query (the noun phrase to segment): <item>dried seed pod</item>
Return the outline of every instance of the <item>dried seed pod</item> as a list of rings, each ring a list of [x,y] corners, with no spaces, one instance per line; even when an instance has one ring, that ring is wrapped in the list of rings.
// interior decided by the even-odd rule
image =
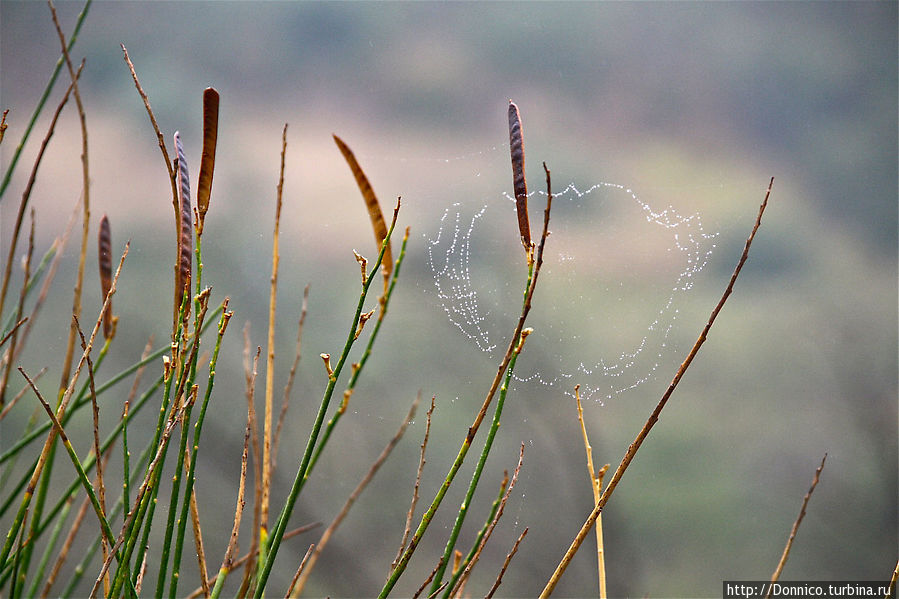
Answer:
[[[523,139],[521,121],[517,105],[510,100],[508,112],[509,121],[510,151],[513,176],[513,186],[516,202],[516,206],[521,240],[527,254],[530,255],[531,249],[531,241],[527,203],[527,189],[525,173]]]
[[[366,176],[356,160],[352,151],[338,136],[333,135],[334,140],[348,164],[354,176],[367,207],[375,236],[378,250],[386,237],[388,229],[376,196]],[[384,277],[385,293],[389,284],[389,279],[393,266],[391,245],[389,241],[382,262],[382,270]]]
[[[216,151],[219,105],[219,93],[212,87],[205,89],[203,96],[203,149],[197,186],[198,196],[197,200],[198,216],[197,231],[198,235],[202,235],[205,218],[208,209],[212,185]]]
[[[185,286],[189,284],[192,268],[192,215],[188,169],[180,134],[176,131],[174,138],[177,157],[176,164],[177,187],[179,196],[178,233],[178,262],[176,266],[175,287],[175,313],[178,313],[185,290]]]
[[[99,225],[98,240],[98,258],[101,287],[101,301],[104,301],[108,295],[112,285],[111,240],[111,234],[109,222],[107,217],[104,213]],[[112,333],[112,304],[110,300],[103,318],[103,332],[104,338],[109,339]]]

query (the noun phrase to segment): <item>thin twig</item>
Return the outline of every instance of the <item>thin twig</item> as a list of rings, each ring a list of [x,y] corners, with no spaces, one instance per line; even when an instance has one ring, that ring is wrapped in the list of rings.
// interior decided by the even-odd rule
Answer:
[[[580,530],[541,593],[540,598],[549,597],[567,567],[595,522],[615,488],[648,434],[658,420],[660,413],[667,403],[681,379],[704,343],[711,328],[729,296],[732,292],[736,281],[747,259],[751,245],[760,226],[762,217],[767,206],[774,180],[772,176],[755,222],[736,267],[722,296],[712,312],[698,339],[677,371],[672,381],[639,433],[631,444],[600,499]]]
[[[322,522],[314,522],[299,527],[286,533],[282,539],[287,540],[321,526]],[[231,571],[242,566],[252,557],[255,557],[248,552],[237,559],[232,561],[231,567]],[[186,599],[195,599],[202,594],[202,587],[197,587],[193,592],[188,595]],[[217,575],[208,580],[208,584],[215,584],[217,581]]]
[[[213,592],[220,592],[226,576],[233,568],[232,557],[237,547],[240,525],[244,508],[246,504],[245,497],[245,488],[251,428],[251,415],[248,405],[247,419],[239,479],[237,499],[231,534],[216,580]],[[209,582],[201,581],[201,589],[206,597],[208,595]]]
[[[69,98],[74,85],[70,83],[55,111],[49,125],[48,130],[42,142],[34,163],[19,206],[3,277],[2,288],[0,288],[0,313],[2,315],[12,270],[12,263],[16,252],[15,250],[29,199],[36,180],[38,169],[50,140],[53,135],[60,115]],[[77,75],[79,76],[84,65],[83,61]]]
[[[31,214],[31,222],[28,245],[28,249],[26,253],[24,268],[24,281],[19,296],[19,301],[16,310],[16,319],[19,323],[23,322],[23,315],[27,288],[27,282],[31,276],[31,267],[34,250],[35,222],[34,211],[32,207]],[[7,354],[10,358],[7,362],[0,385],[0,408],[2,408],[5,402],[5,394],[8,387],[9,378],[17,345],[18,337],[18,325],[11,330],[12,335]]]
[[[505,494],[500,503],[498,511],[489,525],[475,553],[468,562],[463,573],[459,578],[454,591],[461,595],[462,589],[469,578],[472,570],[478,561],[483,549],[490,538],[495,528],[503,514],[505,505],[511,493],[517,482],[522,464],[525,444],[523,442],[520,447],[519,459]]]
[[[290,584],[284,599],[300,595],[298,590],[294,596],[294,590],[299,578],[305,570],[307,562],[316,544],[310,544],[306,551]]]
[[[312,460],[328,408],[333,397],[334,390],[339,379],[355,340],[355,335],[372,280],[371,276],[362,288],[346,341],[335,366],[329,377],[323,396],[295,477],[271,535],[268,550],[260,571],[254,597],[261,599],[264,593],[265,585],[269,577],[289,520],[311,468]],[[402,201],[398,198],[389,230],[373,268],[375,270],[380,267],[387,245],[395,227]]]
[[[593,460],[592,447],[589,440],[583,415],[583,411],[579,391],[580,385],[575,385],[575,395],[579,422],[581,426],[587,461],[587,468],[593,494],[594,506],[599,502],[602,489],[602,479],[609,466],[607,463],[598,474],[595,470]],[[599,585],[599,599],[606,599],[606,582],[604,560],[604,552],[602,528],[602,514],[597,517],[595,528],[597,548],[597,558]]]
[[[292,364],[284,390],[282,404],[274,437],[272,448],[272,468],[274,469],[276,466],[280,436],[283,424],[285,420],[289,405],[289,401],[295,378],[296,372],[301,355],[301,344],[308,303],[309,283],[304,288],[301,312],[298,323],[294,362]]]
[[[438,562],[438,563],[421,585],[412,597],[412,599],[417,599],[421,594],[424,590],[427,585],[430,584],[439,569],[441,569],[444,563],[444,557],[442,555]],[[434,594],[435,594],[444,588],[449,582],[444,582]]]
[[[143,101],[150,120],[157,137],[158,144],[163,156],[169,177],[173,196],[173,204],[177,215],[178,207],[178,193],[175,172],[164,142],[164,137],[159,127],[154,114],[150,106],[148,97],[140,83],[133,64],[130,58],[127,50],[124,44],[120,44],[124,55],[124,59],[128,66],[138,92]]]
[[[899,579],[899,561],[897,561],[897,564],[892,574],[888,589],[888,591],[885,596],[885,599],[890,599],[894,596],[894,592],[896,587],[897,579]]]
[[[33,128],[53,88],[64,61],[61,55],[57,60],[49,80],[36,104],[20,141],[17,146],[0,183],[0,201],[10,181],[18,161]],[[77,18],[75,27],[69,39],[68,49],[71,50],[74,46],[91,4],[93,0],[87,0]]]
[[[485,597],[485,599],[491,599],[502,582],[502,578],[517,550],[519,545],[528,532],[529,528],[526,527],[515,542],[512,548],[505,558],[503,565],[492,587]]]
[[[480,409],[468,430],[457,457],[431,505],[423,516],[419,526],[393,572],[379,595],[379,599],[386,598],[400,577],[414,552],[461,465],[502,381],[520,340],[522,331],[531,308],[532,300],[543,262],[543,254],[549,233],[548,229],[553,196],[552,194],[550,170],[543,163],[547,185],[547,203],[544,212],[544,227],[533,264],[533,273],[525,295],[522,310],[506,351]]]
[[[82,203],[83,213],[81,246],[75,286],[73,296],[72,314],[77,317],[81,315],[83,282],[89,234],[90,216],[90,185],[88,151],[88,137],[85,113],[78,85],[78,75],[75,70],[69,55],[65,36],[58,21],[56,10],[51,0],[47,1],[51,11],[52,17],[61,45],[62,51],[72,82],[73,95],[76,102],[81,130],[82,144],[82,152],[81,156],[83,185],[82,196]],[[74,322],[70,330],[60,383],[60,393],[66,387],[74,354],[74,346],[76,334]]]
[[[301,594],[306,582],[323,550],[356,501],[399,442],[409,424],[414,417],[422,394],[419,392],[412,404],[406,417],[397,431],[367,472],[347,499],[341,510],[323,534],[316,546],[308,566],[299,577],[294,593],[289,596],[297,597]]]
[[[196,489],[195,487],[190,490],[190,513],[195,542],[196,553],[198,564],[198,571],[203,589],[204,597],[209,597],[210,590],[207,582],[207,571],[206,558],[200,521],[198,503],[196,497]],[[189,462],[185,462],[187,468]],[[185,455],[189,458],[189,454]]]
[[[73,522],[52,569],[46,580],[42,594],[42,599],[48,596],[51,588],[67,558],[85,516],[90,505],[90,497],[85,497]],[[105,466],[111,456],[112,451],[107,451],[104,455],[103,461]],[[74,492],[68,497],[71,502],[76,496]]]
[[[2,421],[9,412],[27,391],[30,387],[26,384],[22,388],[6,405],[0,414],[0,421]],[[37,382],[43,374],[47,371],[47,367],[43,367],[33,379]]]
[[[50,418],[57,433],[68,451],[85,488],[91,498],[91,502],[100,523],[102,534],[111,540],[113,535],[106,519],[105,514],[90,486],[82,467],[81,463],[74,451],[66,433],[52,408],[37,388],[33,380],[30,378],[22,367],[17,368],[26,380]]]
[[[0,553],[0,563],[5,563],[29,506],[39,479],[50,455],[56,439],[57,429],[51,427],[44,445],[28,483],[19,508],[12,525],[7,534],[7,539]],[[62,420],[80,374],[81,370],[102,323],[102,317],[110,302],[112,296],[116,291],[117,281],[130,246],[130,242],[125,245],[124,251],[117,268],[110,291],[105,300],[97,321],[92,331],[87,348],[83,354],[75,371],[60,398],[56,412],[56,419]]]
[[[258,553],[261,509],[262,484],[261,469],[261,453],[259,441],[258,424],[255,408],[255,385],[258,369],[258,362],[261,352],[261,347],[257,346],[251,369],[249,359],[250,352],[249,321],[244,327],[244,360],[246,384],[246,394],[251,425],[251,446],[254,468],[254,484],[253,525],[251,537],[250,557],[246,563],[246,567],[239,595],[243,596],[250,583],[255,567],[255,560]]]
[[[130,511],[124,523],[120,534],[110,552],[109,556],[104,563],[90,594],[91,599],[95,597],[100,584],[108,570],[114,556],[125,540],[125,536],[138,513],[139,508],[155,477],[156,468],[166,452],[166,448],[172,433],[180,421],[186,408],[191,404],[185,404],[169,419],[164,428],[154,457],[147,469],[146,474]],[[125,578],[131,580],[126,574]]]
[[[279,246],[280,220],[282,205],[287,140],[286,135],[288,126],[285,122],[282,132],[282,142],[279,179],[277,187],[276,207],[272,240],[272,261],[267,348],[263,436],[262,479],[261,517],[260,524],[262,529],[268,529],[269,501],[271,481],[273,396],[274,386],[275,328],[279,263],[280,259]]]
[[[803,499],[800,511],[791,529],[791,531],[780,560],[770,580],[771,584],[775,582],[779,579],[787,560],[799,527],[805,515],[807,506],[811,496],[817,485],[827,457],[827,453],[825,453],[819,466],[816,470],[810,487]],[[764,599],[769,599],[772,591],[773,585],[768,585],[768,589]]]
[[[24,324],[29,320],[27,316],[17,321],[7,334],[3,336],[0,340],[0,347],[2,347],[12,336],[20,326]]]
[[[37,298],[30,314],[17,351],[14,360],[21,353],[32,328],[33,327],[49,293],[50,288],[54,280],[66,247],[79,214],[80,198],[76,203],[62,236],[56,238],[51,246],[54,254]]]
[[[420,458],[415,481],[412,497],[407,515],[402,538],[396,557],[391,564],[390,570],[392,572],[403,553],[411,530],[416,506],[419,498],[419,492],[422,473],[426,461],[425,456],[429,435],[433,412],[435,407],[436,396],[432,396],[431,404],[426,415],[426,425],[423,440],[420,446]]]
[[[65,540],[61,548],[56,560],[46,581],[41,595],[41,599],[48,597],[51,589],[62,567],[66,560],[75,538],[80,529],[81,525],[90,505],[89,497],[85,497],[78,511]],[[74,498],[74,494],[70,496],[70,500]]]
[[[94,453],[98,457],[102,455],[100,446],[99,429],[99,410],[94,379],[94,371],[92,359],[88,353],[87,358],[90,398],[92,407],[93,423]],[[103,472],[104,459],[97,459],[96,464],[96,474],[98,498],[101,510],[105,517],[107,512],[106,501],[106,493]],[[77,317],[73,315],[76,328],[81,340],[81,346],[84,351],[88,347]],[[101,549],[104,562],[108,554],[108,540],[101,537]],[[108,576],[104,579],[104,594],[109,595],[109,581]],[[108,309],[103,316],[104,328],[106,321],[105,315],[109,314]]]

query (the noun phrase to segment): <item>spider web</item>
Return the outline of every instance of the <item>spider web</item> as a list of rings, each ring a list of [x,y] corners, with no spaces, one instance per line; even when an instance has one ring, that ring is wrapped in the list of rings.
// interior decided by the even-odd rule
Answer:
[[[534,384],[555,388],[571,396],[575,383],[580,385],[582,398],[605,402],[651,379],[671,348],[670,337],[679,316],[679,305],[693,287],[697,275],[705,268],[715,247],[716,234],[705,233],[699,214],[681,214],[672,205],[660,210],[643,201],[631,187],[604,181],[582,189],[572,182],[553,198],[553,214],[542,273],[528,325],[534,328],[514,374],[519,384]],[[436,232],[427,239],[427,262],[431,269],[435,295],[451,325],[477,349],[499,360],[521,309],[523,280],[514,275],[524,271],[524,254],[516,235],[514,198],[505,193],[474,207],[457,201],[445,209]],[[529,196],[533,231],[542,221],[535,208],[545,204],[545,192],[532,192]]]

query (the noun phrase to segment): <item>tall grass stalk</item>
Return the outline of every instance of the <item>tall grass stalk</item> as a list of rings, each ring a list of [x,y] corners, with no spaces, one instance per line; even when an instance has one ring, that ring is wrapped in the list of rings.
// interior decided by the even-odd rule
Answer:
[[[263,562],[254,596],[258,599],[262,597],[266,582],[269,576],[289,519],[306,479],[307,470],[330,402],[339,377],[357,337],[360,320],[365,302],[374,277],[369,275],[364,282],[348,336],[336,365],[328,378],[328,382],[299,467],[290,491],[268,542],[268,553]],[[395,227],[400,205],[399,199],[390,226],[371,273],[375,273],[381,265],[391,236]]]
[[[64,63],[64,55],[60,54],[49,80],[37,102],[20,141],[12,157],[0,184],[0,203],[9,183],[18,161],[35,123],[43,109]],[[68,40],[67,51],[71,52],[75,44],[91,4],[93,0],[87,0],[77,18],[74,29]]]
[[[503,409],[515,365],[528,335],[532,332],[532,329],[524,329],[520,336],[520,340],[515,349],[496,403],[493,420],[489,430],[478,462],[472,475],[468,489],[458,512],[443,554],[443,560],[444,566],[438,570],[431,587],[431,594],[436,593],[442,581],[446,566],[455,547],[456,541],[472,501],[494,440],[499,428]],[[448,599],[451,591],[455,585],[462,568],[454,576],[443,595],[444,599]],[[533,271],[533,263],[529,269],[528,287]]]

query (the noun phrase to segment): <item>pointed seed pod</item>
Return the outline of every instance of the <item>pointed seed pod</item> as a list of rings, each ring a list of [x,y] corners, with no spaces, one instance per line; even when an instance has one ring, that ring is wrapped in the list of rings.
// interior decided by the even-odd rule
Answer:
[[[188,168],[180,135],[177,131],[174,135],[174,139],[177,156],[176,161],[176,173],[179,198],[178,231],[178,262],[176,267],[175,286],[175,315],[178,313],[186,286],[190,282],[192,267],[192,214]]]
[[[387,225],[375,194],[368,180],[349,147],[337,136],[333,135],[334,140],[348,164],[366,204],[376,239],[378,252],[387,234]],[[389,284],[389,279],[393,266],[391,246],[389,241],[382,262],[382,270],[384,277],[385,293]]]
[[[530,255],[531,249],[531,241],[527,203],[527,189],[525,173],[523,139],[520,115],[517,105],[510,100],[508,112],[510,143],[510,150],[513,178],[513,185],[521,240],[527,254]]]
[[[105,301],[111,288],[112,282],[111,245],[111,234],[109,222],[107,217],[104,213],[99,225],[98,240],[98,258],[101,287],[101,301]],[[103,317],[103,332],[104,338],[109,339],[112,333],[112,304],[111,300]]]
[[[203,96],[203,148],[197,187],[197,203],[198,215],[197,234],[202,235],[204,223],[210,200],[216,151],[219,108],[219,93],[211,87],[205,90]]]

